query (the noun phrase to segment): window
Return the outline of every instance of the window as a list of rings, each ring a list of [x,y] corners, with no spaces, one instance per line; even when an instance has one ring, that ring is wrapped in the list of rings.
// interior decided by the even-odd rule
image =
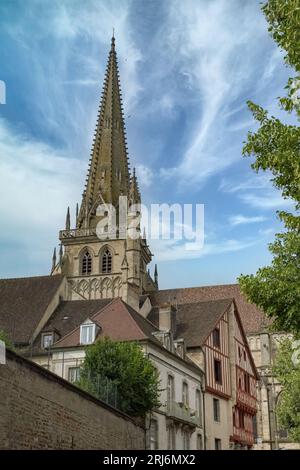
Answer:
[[[200,424],[201,426],[202,416],[202,405],[201,394],[200,390],[196,390],[196,407],[197,417],[199,418]]]
[[[250,378],[249,374],[245,374],[244,377],[245,391],[250,394]]]
[[[188,384],[185,382],[183,382],[182,391],[182,401],[184,405],[188,407],[189,405],[188,387]]]
[[[216,437],[215,442],[215,450],[221,450],[222,448],[221,443],[221,439],[217,439]]]
[[[82,258],[81,274],[83,275],[90,274],[92,271],[92,258],[88,250],[86,250],[83,255]]]
[[[239,417],[239,428],[245,429],[243,428],[245,427],[244,420],[244,412],[241,410],[238,411]]]
[[[102,273],[110,273],[112,270],[112,257],[111,253],[109,249],[107,249],[103,252],[101,262],[101,269]]]
[[[289,436],[288,431],[287,429],[282,428],[278,430],[278,438],[281,440],[288,439]]]
[[[175,427],[173,426],[169,426],[168,429],[168,449],[171,450],[175,450],[176,448],[176,442]]]
[[[220,348],[220,332],[219,328],[215,328],[213,331],[213,346],[219,348]]]
[[[190,435],[188,431],[184,430],[183,432],[182,430],[183,442],[183,450],[189,450],[190,448]]]
[[[174,400],[174,378],[172,375],[168,375],[167,392],[167,400],[169,406]]]
[[[95,324],[85,324],[80,326],[80,344],[90,344],[94,342],[95,338]]]
[[[246,357],[246,352],[244,349],[243,353],[244,357],[244,361],[246,362],[247,356]]]
[[[201,434],[198,434],[197,437],[197,450],[203,450],[203,439]]]
[[[150,450],[154,450],[158,449],[158,425],[157,421],[152,419],[151,421],[150,428]]]
[[[214,374],[216,383],[221,384],[222,384],[222,374],[221,361],[220,361],[216,359],[214,361]]]
[[[78,381],[80,377],[80,367],[69,367],[68,372],[68,380],[72,383],[74,383]]]
[[[220,401],[217,399],[213,398],[213,405],[214,421],[219,422],[220,422]]]
[[[53,343],[53,333],[45,333],[43,334],[42,335],[42,348],[45,349],[49,348]]]
[[[239,361],[240,361],[242,356],[242,352],[240,346],[238,347],[238,351]]]

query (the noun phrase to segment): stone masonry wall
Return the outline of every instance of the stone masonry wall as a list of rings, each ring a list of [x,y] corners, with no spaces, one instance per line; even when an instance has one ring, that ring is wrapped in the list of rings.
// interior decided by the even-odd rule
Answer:
[[[145,445],[145,431],[129,417],[85,393],[66,381],[35,364],[7,350],[6,365],[0,364],[0,449],[143,449]]]

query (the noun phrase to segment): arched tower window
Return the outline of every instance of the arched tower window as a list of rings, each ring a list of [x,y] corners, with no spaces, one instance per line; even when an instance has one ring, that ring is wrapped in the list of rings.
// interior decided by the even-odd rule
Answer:
[[[92,258],[90,252],[87,250],[85,250],[82,257],[81,270],[81,274],[83,275],[90,274],[92,271]]]
[[[102,273],[110,273],[112,270],[112,256],[110,251],[107,247],[103,253],[102,255],[101,262],[101,269]]]

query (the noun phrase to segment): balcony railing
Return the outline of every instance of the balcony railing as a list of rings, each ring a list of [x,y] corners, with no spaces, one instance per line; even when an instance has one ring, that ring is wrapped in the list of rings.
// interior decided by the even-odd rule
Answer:
[[[96,229],[84,228],[80,229],[61,230],[59,233],[59,238],[62,239],[69,238],[82,237],[97,236],[96,231]]]
[[[257,408],[257,400],[246,392],[240,389],[238,389],[237,392],[237,401],[242,404],[254,410],[258,409]]]
[[[195,427],[197,426],[201,426],[200,419],[200,418],[195,411],[191,410],[189,407],[182,403],[174,402],[176,401],[171,401],[167,406],[167,416],[173,419]]]
[[[233,429],[233,440],[242,444],[247,445],[253,445],[254,443],[254,436],[251,432],[241,428],[238,428],[234,426]]]

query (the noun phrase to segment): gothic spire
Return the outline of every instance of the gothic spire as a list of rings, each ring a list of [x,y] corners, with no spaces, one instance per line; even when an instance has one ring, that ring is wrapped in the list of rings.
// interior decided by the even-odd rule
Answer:
[[[94,227],[96,224],[96,209],[100,203],[112,204],[117,208],[119,195],[128,195],[129,185],[129,172],[125,129],[123,113],[117,58],[115,47],[115,39],[113,35],[107,64],[102,95],[91,153],[90,162],[81,206],[78,219],[78,227]]]
[[[136,175],[135,171],[135,167],[133,170],[133,174],[130,179],[129,192],[129,198],[130,204],[137,204],[141,202],[141,197],[138,184]]]
[[[154,277],[154,281],[156,286],[158,287],[158,273],[157,264],[155,264]]]
[[[51,272],[53,272],[56,266],[56,248],[54,248],[52,260],[52,267]]]
[[[67,211],[66,218],[66,222],[65,226],[66,230],[70,230],[70,209],[68,206]]]

